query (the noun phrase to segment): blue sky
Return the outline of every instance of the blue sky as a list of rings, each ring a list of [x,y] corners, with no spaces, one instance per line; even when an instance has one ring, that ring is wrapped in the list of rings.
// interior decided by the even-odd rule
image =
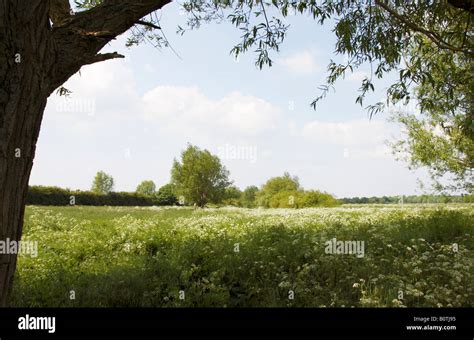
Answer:
[[[162,13],[161,26],[180,59],[168,48],[158,50],[146,44],[127,50],[124,36],[118,39],[105,49],[125,54],[126,58],[84,67],[81,72],[70,79],[65,86],[74,93],[67,99],[54,95],[50,98],[45,114],[30,185],[53,185],[78,189],[89,189],[95,172],[102,170],[114,176],[117,191],[133,191],[141,180],[150,179],[161,186],[169,181],[172,161],[190,142],[219,155],[237,186],[262,185],[268,178],[288,172],[299,177],[303,188],[329,191],[339,197],[412,194],[417,192],[417,178],[425,179],[425,173],[409,171],[406,164],[395,160],[385,142],[400,135],[399,127],[388,121],[390,112],[381,113],[370,121],[365,110],[355,102],[358,87],[367,69],[361,68],[337,84],[336,92],[328,95],[315,112],[310,106],[326,76],[326,68],[330,59],[343,60],[333,54],[334,38],[329,25],[322,27],[309,18],[298,16],[288,18],[291,28],[280,53],[273,56],[275,67],[259,70],[254,66],[254,53],[249,53],[236,60],[228,53],[239,40],[239,31],[228,24],[211,24],[181,36],[176,34],[176,26],[185,24],[185,16],[181,15],[177,3],[165,7]],[[382,99],[390,79],[383,79],[378,85],[377,92],[369,97],[367,103]]]

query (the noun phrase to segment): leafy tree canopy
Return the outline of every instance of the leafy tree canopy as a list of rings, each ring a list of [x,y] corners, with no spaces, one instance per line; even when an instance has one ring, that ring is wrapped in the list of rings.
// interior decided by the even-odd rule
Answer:
[[[112,176],[107,174],[103,171],[99,171],[94,178],[92,186],[91,191],[98,194],[107,194],[113,191],[114,185],[114,180]]]
[[[187,149],[182,152],[181,157],[181,162],[175,159],[173,165],[171,172],[171,178],[178,194],[184,196],[187,202],[196,203],[199,207],[203,207],[208,203],[219,203],[225,196],[226,190],[231,184],[229,178],[229,173],[225,167],[221,164],[220,160],[217,156],[213,155],[207,150],[202,150],[197,147],[192,145],[188,145]]]
[[[242,192],[237,186],[233,185],[226,188],[225,193],[225,199],[231,199],[240,200],[241,196],[242,196]]]
[[[136,189],[136,193],[141,195],[150,196],[156,193],[156,186],[154,182],[150,180],[146,180],[144,181],[143,181],[138,185]]]
[[[266,183],[257,194],[257,201],[259,206],[269,207],[271,198],[281,192],[295,192],[301,189],[300,186],[298,177],[293,177],[286,171],[283,176],[271,178]]]

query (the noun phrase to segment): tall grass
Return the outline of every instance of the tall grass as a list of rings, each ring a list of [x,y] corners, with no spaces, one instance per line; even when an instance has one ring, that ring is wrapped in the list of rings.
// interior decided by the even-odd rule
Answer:
[[[230,208],[198,210],[183,208],[78,207],[28,207],[25,219],[24,239],[39,242],[39,257],[20,256],[14,286],[13,305],[25,307],[113,306],[200,307],[260,307],[313,306],[317,307],[414,306],[473,306],[474,212],[471,205],[389,206],[385,205],[292,210],[286,209],[270,209],[266,210]],[[361,258],[348,254],[326,254],[325,242],[332,239],[365,241],[365,255]],[[70,299],[74,290],[75,300]]]

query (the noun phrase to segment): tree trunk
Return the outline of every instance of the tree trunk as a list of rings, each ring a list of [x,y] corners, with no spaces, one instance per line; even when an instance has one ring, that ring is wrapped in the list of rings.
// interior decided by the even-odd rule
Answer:
[[[47,6],[39,1],[15,1],[1,0],[0,5],[0,164],[0,241],[20,241],[22,232],[25,204],[29,178],[33,163],[36,142],[38,137],[43,113],[50,91],[45,81],[44,61],[48,59],[48,53],[47,49],[50,45],[47,40],[49,23],[47,19]],[[0,306],[5,306],[10,292],[16,265],[17,254],[0,254]]]
[[[36,141],[38,136],[42,113],[46,103],[46,97],[42,92],[35,97],[22,96],[16,108],[12,108],[16,114],[13,134],[6,138],[0,138],[0,147],[7,150],[5,156],[2,152],[0,167],[0,240],[19,241],[21,237],[28,184],[33,162]],[[16,265],[16,254],[0,254],[0,306],[5,306],[10,292]],[[6,110],[2,107],[0,111],[0,115],[7,117],[12,114],[10,110]]]
[[[21,237],[28,184],[44,109],[49,95],[85,65],[122,57],[116,53],[99,54],[99,51],[115,37],[125,32],[144,16],[161,8],[171,0],[136,0],[132,1],[106,0],[99,6],[87,11],[69,15],[69,0],[0,0],[0,241],[19,241]],[[7,305],[17,260],[16,254],[0,254],[0,307]]]

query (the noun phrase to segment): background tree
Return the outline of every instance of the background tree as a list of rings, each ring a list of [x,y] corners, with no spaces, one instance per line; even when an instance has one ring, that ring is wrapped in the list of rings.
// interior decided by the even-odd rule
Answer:
[[[222,204],[232,206],[241,206],[242,204],[241,198],[242,196],[242,192],[238,187],[234,186],[229,186],[225,191]]]
[[[420,109],[423,115],[401,109],[395,113],[393,119],[404,127],[405,133],[402,139],[393,144],[394,150],[400,159],[407,160],[413,168],[424,167],[428,168],[434,183],[436,191],[474,193],[474,111],[472,105],[474,101],[474,64],[471,58],[463,54],[455,56],[445,50],[439,51],[428,42],[410,54],[422,54],[426,56],[422,61],[423,68],[430,70],[429,74],[432,81],[421,83],[415,87]]]
[[[293,177],[286,171],[283,176],[271,178],[266,183],[257,194],[256,197],[258,205],[264,207],[270,207],[270,204],[272,197],[278,194],[285,196],[284,199],[289,200],[289,196],[293,193],[297,192],[301,189],[300,186],[298,177]]]
[[[136,189],[136,193],[141,195],[150,196],[154,195],[156,191],[156,187],[155,183],[151,180],[147,180],[143,181],[138,185]]]
[[[107,174],[103,171],[99,171],[94,178],[92,186],[91,191],[98,194],[108,194],[113,191],[114,185],[114,180],[112,176]]]
[[[178,162],[175,158],[171,172],[172,183],[175,185],[177,194],[185,197],[186,201],[197,204],[199,207],[203,207],[209,202],[218,203],[225,197],[225,193],[231,182],[228,177],[229,173],[221,163],[219,157],[212,155],[208,150],[201,150],[197,147],[192,145],[188,145],[187,149],[182,152],[181,157],[181,162]]]
[[[322,207],[333,207],[340,204],[335,197],[328,193],[312,190],[306,191],[301,188],[297,190],[288,190],[288,186],[287,188],[282,187],[282,190],[275,192],[272,194],[267,196],[263,206],[271,208],[299,208]]]
[[[243,191],[241,201],[242,199],[242,204],[243,206],[248,208],[252,208],[256,206],[256,196],[258,191],[258,187],[254,186],[249,186]]]
[[[268,197],[268,199],[263,206],[267,208],[291,208],[295,209],[301,207],[301,202],[303,195],[303,191],[289,190],[283,190],[278,192],[277,192]]]

